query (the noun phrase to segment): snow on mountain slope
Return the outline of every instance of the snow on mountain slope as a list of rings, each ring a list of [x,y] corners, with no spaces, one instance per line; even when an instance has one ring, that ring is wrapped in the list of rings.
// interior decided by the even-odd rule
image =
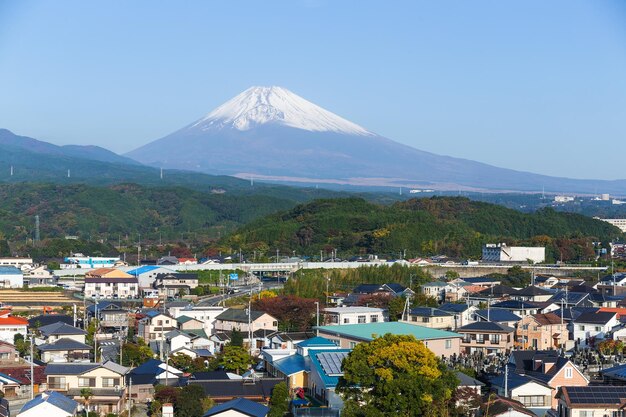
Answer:
[[[193,130],[199,129],[203,131],[230,127],[242,131],[250,130],[257,126],[267,124],[277,124],[314,132],[331,132],[355,135],[374,135],[360,126],[338,116],[306,100],[286,89],[281,87],[271,86],[273,87],[251,87],[220,106],[187,128]]]

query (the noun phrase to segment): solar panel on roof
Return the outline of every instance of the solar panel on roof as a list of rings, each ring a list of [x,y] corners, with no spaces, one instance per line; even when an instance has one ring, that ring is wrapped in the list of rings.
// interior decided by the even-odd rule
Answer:
[[[316,355],[324,371],[327,375],[331,376],[338,375],[342,375],[341,365],[343,360],[348,354],[348,352],[323,352]]]

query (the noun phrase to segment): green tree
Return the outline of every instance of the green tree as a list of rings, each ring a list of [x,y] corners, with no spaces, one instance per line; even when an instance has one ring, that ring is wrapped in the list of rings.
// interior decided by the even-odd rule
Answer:
[[[205,396],[204,390],[200,385],[194,384],[190,384],[184,387],[183,387],[178,398],[176,410],[176,417],[201,417],[204,413],[203,405],[202,401]]]
[[[130,366],[134,367],[139,365],[153,358],[154,355],[152,351],[149,346],[144,343],[142,339],[139,339],[137,343],[132,343],[128,342],[123,344],[123,353],[122,357],[124,366]]]
[[[87,412],[87,415],[89,415],[90,401],[93,396],[93,391],[89,388],[82,388],[80,391],[80,395],[83,399],[85,404],[85,408]]]
[[[439,416],[446,415],[453,394],[458,384],[456,377],[422,342],[418,341],[412,336],[387,334],[368,343],[359,343],[343,362],[344,375],[340,380],[336,390],[344,401],[344,417],[420,416]]]
[[[231,334],[230,345],[233,346],[243,347],[244,338],[242,332],[237,328],[235,328]]]
[[[238,373],[247,370],[252,362],[252,359],[247,351],[243,347],[227,345],[218,356],[218,364],[228,371],[233,371]]]
[[[285,382],[281,382],[274,386],[270,400],[270,410],[267,417],[283,417],[288,410],[288,406],[289,394],[287,386]]]

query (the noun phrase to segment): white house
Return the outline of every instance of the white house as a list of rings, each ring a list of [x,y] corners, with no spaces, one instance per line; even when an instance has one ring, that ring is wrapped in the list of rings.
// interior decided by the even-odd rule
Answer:
[[[225,307],[213,306],[197,306],[189,305],[181,309],[177,309],[174,311],[170,310],[175,318],[178,318],[182,316],[186,316],[201,321],[203,324],[203,328],[209,336],[211,334],[217,317],[227,309]]]
[[[389,320],[385,309],[377,308],[356,306],[354,307],[346,307],[328,308],[324,309],[325,320],[324,320],[327,325],[334,325],[351,324],[385,322]]]
[[[49,417],[69,417],[77,415],[78,403],[62,394],[54,391],[48,391],[40,394],[36,397],[25,404],[17,415],[17,417],[40,417],[44,416]]]
[[[500,243],[498,244],[486,244],[482,250],[482,260],[485,262],[525,262],[529,260],[535,263],[545,262],[545,247],[520,247],[508,246],[504,243]]]
[[[13,344],[15,335],[20,334],[26,337],[27,333],[28,321],[24,318],[12,316],[7,316],[3,317],[0,317],[0,340],[8,343]]]
[[[606,334],[620,322],[617,317],[617,313],[611,312],[605,312],[599,311],[597,312],[592,312],[584,313],[574,320],[573,321],[573,339],[578,343],[580,347],[586,347],[592,343],[592,340],[596,341],[604,339]]]
[[[24,284],[23,277],[23,272],[19,269],[13,266],[0,266],[0,288],[22,288]]]

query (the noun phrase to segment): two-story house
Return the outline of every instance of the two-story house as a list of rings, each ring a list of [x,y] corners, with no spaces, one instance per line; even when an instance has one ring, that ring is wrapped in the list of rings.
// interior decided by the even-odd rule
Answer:
[[[516,329],[516,345],[523,349],[545,350],[564,347],[569,335],[567,328],[567,323],[563,321],[561,317],[552,312],[544,314],[536,314],[523,316]]]
[[[15,335],[20,334],[24,336],[27,336],[28,321],[24,318],[13,316],[6,314],[0,318],[0,340],[9,343],[14,343]]]
[[[217,332],[238,330],[243,333],[247,333],[249,330],[253,332],[260,329],[273,330],[278,330],[278,323],[277,319],[266,313],[260,311],[229,308],[217,316],[214,323],[214,331]]]
[[[451,313],[437,308],[427,307],[415,307],[410,310],[406,319],[401,321],[430,328],[443,329],[452,330],[455,324],[455,316]]]
[[[514,333],[515,329],[498,323],[484,321],[472,323],[458,328],[456,332],[462,335],[461,344],[461,351],[467,354],[478,352],[485,354],[502,354],[507,353],[513,348]]]
[[[476,306],[470,305],[466,303],[462,304],[454,303],[444,303],[438,308],[452,314],[454,318],[454,322],[453,331],[457,328],[476,321],[474,314],[478,309]]]
[[[139,298],[139,287],[137,278],[123,271],[113,268],[99,268],[85,273],[85,279],[84,295],[88,298]]]
[[[617,313],[613,312],[607,312],[600,311],[593,313],[583,313],[573,320],[573,335],[574,341],[582,347],[594,346],[597,341],[604,339],[606,334],[610,332],[612,328],[618,324]]]
[[[324,318],[324,323],[328,325],[355,324],[356,323],[371,323],[388,321],[387,312],[385,309],[368,307],[353,306],[355,307],[346,307],[326,308],[323,310]]]
[[[89,400],[89,409],[101,414],[116,413],[121,413],[124,409],[126,394],[125,377],[129,369],[113,362],[108,361],[104,363],[51,363],[46,366],[45,372],[49,389],[59,392],[79,402],[86,402],[80,390],[89,389],[92,394]]]
[[[85,343],[87,332],[84,330],[67,324],[63,322],[57,322],[49,325],[39,327],[37,331],[41,338],[37,340],[37,348],[40,352],[41,360],[46,363],[53,362],[89,362],[91,347]]]
[[[157,274],[153,284],[153,288],[158,290],[161,296],[173,297],[182,294],[190,294],[192,290],[198,286],[198,278],[197,274],[183,273],[168,273],[164,274]]]
[[[147,342],[161,340],[166,333],[177,328],[177,321],[172,317],[155,310],[152,310],[145,313],[146,316],[138,321],[138,327],[137,336],[142,338]]]

